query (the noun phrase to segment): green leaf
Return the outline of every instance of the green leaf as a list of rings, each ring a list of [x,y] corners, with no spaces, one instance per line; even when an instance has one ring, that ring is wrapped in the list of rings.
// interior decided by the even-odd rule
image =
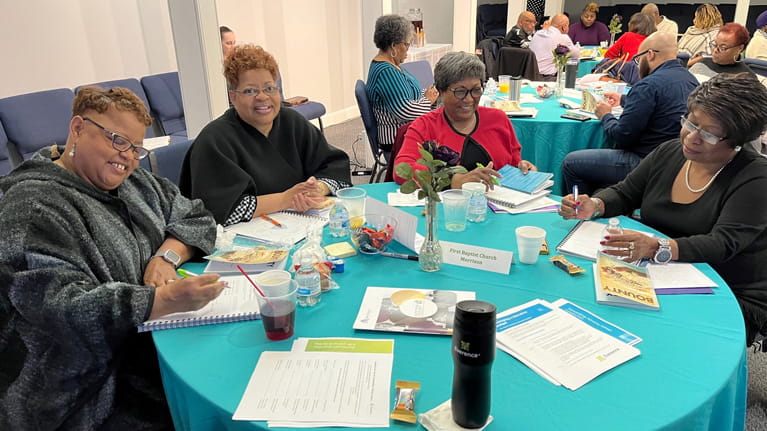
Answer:
[[[442,167],[447,166],[447,163],[443,161],[438,159],[434,159],[432,163],[434,167],[434,168],[438,168]]]
[[[443,177],[438,180],[437,185],[437,190],[439,191],[444,190],[444,189],[449,187],[451,183],[451,178],[449,177]]]
[[[400,192],[407,194],[411,193],[418,189],[418,185],[414,180],[410,179],[404,183],[400,186]]]
[[[395,172],[400,178],[411,179],[413,178],[414,171],[411,165],[407,163],[400,163],[395,166]]]
[[[420,200],[426,198],[427,196],[425,191],[421,189],[419,189],[418,194],[418,199]]]
[[[431,164],[434,160],[434,159],[431,153],[430,153],[424,149],[419,147],[419,151],[422,157],[425,161],[426,162],[422,164],[427,167],[431,168]]]
[[[466,168],[463,166],[457,165],[459,166],[456,166],[444,169],[444,172],[451,176],[455,174],[464,174],[468,172]]]

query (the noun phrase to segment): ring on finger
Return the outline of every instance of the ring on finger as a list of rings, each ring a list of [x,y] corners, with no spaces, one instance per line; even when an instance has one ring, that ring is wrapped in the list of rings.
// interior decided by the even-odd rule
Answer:
[[[166,283],[170,283],[176,281],[173,279],[170,279],[166,280]]]
[[[632,241],[630,241],[628,246],[629,250],[634,250],[635,248],[635,243]]]
[[[630,250],[629,255],[629,259],[633,259],[633,250]]]

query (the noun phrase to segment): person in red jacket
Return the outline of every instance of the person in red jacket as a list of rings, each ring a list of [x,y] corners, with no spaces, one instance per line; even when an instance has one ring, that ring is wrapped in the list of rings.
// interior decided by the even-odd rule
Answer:
[[[628,53],[627,60],[631,60],[637,53],[640,45],[646,37],[656,31],[656,27],[653,17],[647,14],[639,13],[635,13],[631,18],[628,25],[629,31],[622,35],[605,53],[605,58],[619,58]]]

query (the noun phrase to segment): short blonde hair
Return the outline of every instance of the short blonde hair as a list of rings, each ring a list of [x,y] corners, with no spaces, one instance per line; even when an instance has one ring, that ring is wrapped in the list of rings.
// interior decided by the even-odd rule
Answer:
[[[599,11],[599,7],[598,4],[594,2],[591,2],[587,4],[586,5],[581,13],[592,12],[596,15]]]
[[[693,22],[695,27],[701,29],[706,30],[710,28],[723,25],[723,20],[720,12],[715,5],[706,3],[697,8]]]
[[[87,86],[79,89],[73,103],[73,116],[83,115],[88,111],[95,111],[102,114],[112,107],[121,111],[131,112],[135,115],[139,122],[148,127],[152,124],[152,120],[143,102],[138,96],[128,89],[120,87],[116,87],[106,90],[96,86]]]
[[[278,79],[279,71],[277,63],[273,56],[267,52],[262,47],[252,44],[246,44],[235,46],[234,50],[227,56],[224,62],[224,74],[230,89],[236,88],[239,83],[239,76],[242,72],[250,70],[261,69],[267,70],[275,81]]]

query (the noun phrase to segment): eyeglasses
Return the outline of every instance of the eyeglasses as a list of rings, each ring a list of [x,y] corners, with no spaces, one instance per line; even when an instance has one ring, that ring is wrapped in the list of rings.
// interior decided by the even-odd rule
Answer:
[[[463,87],[458,87],[460,88],[455,88],[451,90],[456,98],[461,100],[465,98],[467,94],[471,94],[472,98],[479,98],[483,95],[484,89],[481,87],[476,87],[469,90]]]
[[[635,55],[632,60],[636,65],[639,65],[639,58],[645,55],[650,52],[652,52],[657,53],[661,51],[659,50],[652,49],[648,49],[644,51]]]
[[[702,140],[707,143],[712,145],[716,145],[717,143],[726,139],[726,137],[719,137],[704,130],[689,120],[688,120],[686,116],[681,116],[681,127],[689,132],[698,132]]]
[[[268,86],[262,89],[252,88],[246,88],[242,90],[232,89],[233,92],[241,94],[247,97],[256,97],[262,92],[268,95],[273,95],[277,94],[280,90],[280,88],[276,86]]]
[[[121,152],[132,150],[136,156],[135,159],[137,160],[145,158],[150,152],[149,150],[137,145],[133,144],[131,140],[107,129],[93,120],[87,117],[82,117],[84,121],[89,122],[99,128],[105,133],[105,137],[111,141],[113,148]]]
[[[714,51],[723,52],[738,46],[740,45],[731,46],[729,47],[725,45],[719,45],[714,41],[712,41],[709,45]]]
[[[408,49],[410,49],[408,48],[412,45],[411,44],[410,42],[405,41],[400,43],[405,44]]]

